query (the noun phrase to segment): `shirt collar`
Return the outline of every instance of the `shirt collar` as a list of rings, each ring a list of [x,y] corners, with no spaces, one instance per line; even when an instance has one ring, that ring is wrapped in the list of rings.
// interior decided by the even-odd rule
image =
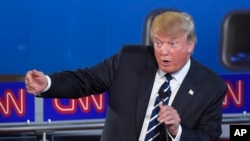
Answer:
[[[171,74],[172,77],[180,84],[181,84],[185,77],[188,72],[188,71],[190,67],[191,62],[190,57],[189,59],[185,65],[178,71],[174,73]],[[159,69],[158,69],[157,73],[158,73],[160,77],[163,77],[166,73]]]

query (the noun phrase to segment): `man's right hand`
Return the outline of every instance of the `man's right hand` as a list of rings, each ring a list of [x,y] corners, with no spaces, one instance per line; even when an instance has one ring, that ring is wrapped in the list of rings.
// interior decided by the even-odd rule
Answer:
[[[34,70],[32,70],[27,72],[25,78],[25,82],[26,88],[29,93],[36,94],[41,92],[45,89],[48,84],[47,78],[46,77],[44,73],[40,71]]]

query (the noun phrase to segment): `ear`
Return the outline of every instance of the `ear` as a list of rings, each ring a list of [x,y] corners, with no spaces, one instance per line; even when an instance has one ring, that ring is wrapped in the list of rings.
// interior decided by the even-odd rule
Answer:
[[[188,47],[188,53],[192,54],[191,53],[193,52],[195,44],[194,41],[188,41],[187,45]]]

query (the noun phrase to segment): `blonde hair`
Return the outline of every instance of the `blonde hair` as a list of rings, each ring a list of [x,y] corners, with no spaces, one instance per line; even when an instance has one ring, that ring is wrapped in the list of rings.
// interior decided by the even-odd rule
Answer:
[[[192,18],[189,14],[181,12],[179,12],[167,11],[156,16],[153,21],[151,25],[150,33],[151,35],[151,40],[154,34],[161,34],[171,36],[176,36],[180,34],[186,34],[187,38],[187,41],[193,41],[195,44],[197,41],[197,36],[196,38],[194,23]]]

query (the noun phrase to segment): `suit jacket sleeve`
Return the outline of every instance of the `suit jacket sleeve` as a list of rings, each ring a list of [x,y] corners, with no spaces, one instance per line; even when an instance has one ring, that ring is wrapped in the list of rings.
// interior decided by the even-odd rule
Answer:
[[[91,95],[92,94],[99,94],[105,92],[110,86],[115,76],[115,74],[118,68],[119,61],[119,57],[122,53],[118,53],[101,62],[94,66],[81,69],[77,69],[73,71],[68,71],[58,72],[48,75],[51,79],[51,86],[48,91],[47,91],[41,95],[42,97],[57,98],[78,98]]]

